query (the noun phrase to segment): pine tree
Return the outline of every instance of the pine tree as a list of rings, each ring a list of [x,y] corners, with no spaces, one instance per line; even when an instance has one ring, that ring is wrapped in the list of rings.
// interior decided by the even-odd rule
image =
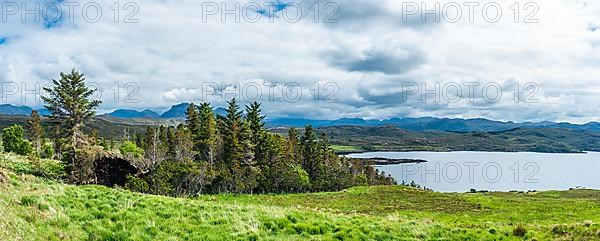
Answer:
[[[299,138],[297,129],[292,127],[288,130],[287,143],[287,148],[286,150],[287,158],[296,165],[298,163],[299,153]]]
[[[303,167],[307,172],[310,176],[311,180],[315,178],[317,174],[317,165],[319,161],[319,147],[317,137],[314,129],[311,125],[305,126],[304,134],[301,140],[302,146],[302,153],[301,162]]]
[[[199,146],[198,150],[204,160],[208,160],[210,169],[212,169],[214,164],[215,158],[215,154],[218,135],[217,125],[214,113],[209,103],[202,103],[199,108],[199,123],[200,127],[198,132]]]
[[[227,115],[221,119],[221,128],[222,128],[220,132],[223,136],[224,148],[224,162],[228,165],[241,161],[243,157],[242,147],[240,137],[242,130],[243,126],[242,113],[239,109],[239,106],[234,98],[228,103]]]
[[[165,134],[165,139],[166,137],[165,145],[167,149],[167,154],[170,159],[176,159],[177,153],[176,146],[176,135],[175,128],[171,126],[168,127],[164,129],[166,130]]]
[[[199,150],[201,146],[200,135],[200,122],[198,110],[197,106],[193,103],[190,103],[186,111],[186,126],[189,131],[190,131],[191,135],[194,145],[194,149]],[[198,156],[196,159],[200,158],[200,156]]]
[[[41,97],[45,103],[45,108],[51,112],[51,119],[60,121],[63,126],[66,136],[70,138],[71,144],[76,145],[78,144],[82,135],[82,129],[87,121],[88,121],[95,115],[95,111],[101,102],[98,100],[90,100],[90,97],[97,91],[86,86],[84,75],[73,69],[70,74],[60,73],[60,79],[56,80],[52,79],[53,86],[43,88],[49,95]]]
[[[249,121],[244,121],[240,135],[240,139],[241,143],[243,156],[241,161],[242,175],[243,188],[241,191],[252,194],[254,190],[257,186],[260,178],[260,169],[256,160],[255,152],[256,148],[255,144],[253,142],[253,133],[251,129]]]
[[[259,145],[260,136],[264,129],[265,122],[264,124],[264,122],[265,116],[261,115],[261,110],[260,106],[262,106],[257,102],[256,101],[254,102],[248,106],[246,106],[246,121],[248,122],[250,131],[251,131],[252,137],[252,141],[255,145]]]
[[[28,126],[27,124],[29,135],[29,139],[31,142],[33,146],[35,151],[39,154],[44,141],[44,130],[42,127],[41,122],[41,118],[39,114],[35,109],[31,113],[30,118],[28,121]]]
[[[179,125],[176,130],[174,134],[174,139],[172,142],[173,146],[174,160],[181,162],[193,161],[195,154],[193,146],[194,145],[191,133],[184,125]]]
[[[45,108],[51,112],[50,118],[59,121],[61,125],[62,135],[67,138],[68,146],[68,151],[62,154],[68,164],[68,167],[72,180],[79,181],[90,177],[85,176],[90,170],[76,170],[82,173],[79,177],[75,177],[75,169],[87,169],[91,167],[87,164],[83,165],[79,165],[82,160],[78,156],[78,150],[87,144],[83,130],[84,124],[88,121],[96,114],[95,110],[102,101],[90,99],[96,90],[86,86],[84,75],[72,69],[71,73],[60,73],[60,79],[56,80],[52,79],[53,86],[43,88],[49,95],[41,97],[45,103]]]
[[[227,113],[225,117],[220,117],[219,123],[220,133],[222,137],[223,145],[223,151],[222,162],[220,166],[220,184],[225,191],[230,191],[238,193],[244,190],[243,183],[241,179],[243,174],[242,161],[244,157],[244,152],[241,137],[244,126],[241,112],[235,99],[231,99],[228,103]]]

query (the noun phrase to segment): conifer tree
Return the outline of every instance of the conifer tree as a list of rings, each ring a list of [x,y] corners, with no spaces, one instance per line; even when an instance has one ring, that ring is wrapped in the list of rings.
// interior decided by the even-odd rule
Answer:
[[[311,125],[305,126],[304,134],[301,141],[302,145],[302,165],[309,175],[312,180],[316,178],[319,158],[320,157],[319,152],[319,147],[317,137],[314,129]]]
[[[49,95],[41,97],[45,103],[45,108],[51,112],[51,119],[60,121],[67,137],[70,137],[70,144],[77,145],[82,136],[82,129],[87,121],[88,121],[96,114],[95,110],[102,101],[90,99],[96,90],[88,87],[85,83],[85,79],[84,75],[73,69],[70,73],[60,73],[60,79],[56,80],[52,79],[53,86],[43,88]]]
[[[198,108],[194,103],[190,103],[186,111],[186,121],[185,121],[187,129],[189,130],[192,138],[193,139],[194,149],[198,150],[201,148],[200,139],[200,121],[199,117]],[[196,158],[195,159],[199,159],[199,156]]]
[[[165,128],[166,132],[165,133],[165,137],[163,138],[166,138],[165,145],[167,149],[167,153],[168,157],[172,159],[176,159],[177,153],[176,146],[176,132],[174,127],[170,126]]]
[[[252,141],[255,145],[259,145],[260,136],[264,129],[263,129],[265,124],[264,122],[265,116],[261,115],[261,110],[260,106],[262,106],[257,102],[256,101],[247,106],[246,107],[246,120],[248,123],[252,136]]]
[[[43,88],[49,95],[41,97],[45,103],[45,108],[51,112],[50,118],[58,121],[61,125],[62,136],[66,137],[68,146],[68,150],[62,154],[68,164],[68,168],[72,179],[79,181],[90,177],[83,176],[75,177],[75,169],[89,169],[89,164],[79,165],[82,160],[78,156],[78,150],[87,143],[83,130],[84,125],[88,121],[95,115],[95,111],[101,102],[100,100],[92,100],[91,97],[97,91],[86,86],[84,75],[73,69],[70,73],[60,73],[60,80],[52,79],[52,86]],[[90,170],[81,170],[82,176]]]
[[[194,145],[191,133],[184,125],[179,125],[175,131],[172,141],[173,149],[172,153],[174,154],[174,160],[181,162],[193,161],[195,154],[194,149]]]
[[[297,129],[292,127],[288,130],[287,141],[286,145],[287,145],[286,153],[289,160],[295,164],[299,163],[298,162],[299,154],[299,147],[300,143],[299,142],[299,138]]]
[[[209,103],[202,103],[199,108],[199,122],[200,127],[198,132],[199,144],[199,151],[203,159],[208,161],[211,169],[214,164],[215,160],[215,156],[218,133],[216,120],[215,115],[212,108]]]
[[[30,118],[28,121],[28,126],[27,124],[29,135],[29,139],[31,142],[35,151],[39,154],[41,150],[42,145],[44,144],[44,130],[41,124],[41,118],[39,114],[35,109],[31,113]]]
[[[241,141],[240,139],[243,126],[242,112],[239,110],[239,106],[234,98],[228,102],[227,115],[221,119],[221,131],[220,131],[223,136],[224,162],[228,165],[241,161],[243,157],[243,153]]]

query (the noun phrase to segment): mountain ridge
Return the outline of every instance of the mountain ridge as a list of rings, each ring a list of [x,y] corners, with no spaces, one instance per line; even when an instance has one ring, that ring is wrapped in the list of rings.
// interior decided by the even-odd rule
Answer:
[[[470,132],[477,131],[488,132],[503,131],[518,128],[556,128],[576,130],[584,130],[600,132],[600,122],[590,122],[583,124],[576,124],[565,122],[552,122],[548,121],[538,122],[526,122],[500,121],[481,118],[464,119],[458,118],[418,117],[414,118],[410,117],[396,117],[383,120],[369,120],[361,118],[343,118],[332,120],[324,120],[301,118],[268,118],[265,120],[268,127],[303,127],[306,125],[311,125],[315,127],[324,127],[349,125],[364,126],[377,126],[392,125],[403,129],[415,131],[437,131]],[[124,123],[129,119],[146,119],[150,120],[171,119],[183,119],[189,103],[180,103],[173,106],[161,114],[148,110],[139,111],[130,109],[120,109],[99,116],[108,116],[123,119]],[[9,115],[30,115],[32,108],[25,106],[17,106],[8,104],[4,104],[0,106],[0,114]],[[217,107],[214,112],[219,115],[224,115],[227,111],[221,107]],[[38,110],[44,115],[48,115],[50,113],[45,109]]]

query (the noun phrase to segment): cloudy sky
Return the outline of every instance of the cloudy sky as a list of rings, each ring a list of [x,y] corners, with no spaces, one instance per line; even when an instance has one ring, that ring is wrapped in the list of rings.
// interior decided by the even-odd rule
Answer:
[[[568,121],[581,123],[600,119],[600,3],[593,1],[563,0],[523,1],[516,5],[514,1],[481,2],[479,6],[470,7],[463,2],[434,1],[414,2],[391,0],[298,1],[294,2],[240,1],[237,7],[233,1],[166,0],[75,2],[40,1],[39,16],[34,1],[2,1],[0,32],[0,72],[2,103],[41,106],[31,93],[39,82],[42,86],[62,72],[75,68],[86,74],[87,80],[102,90],[98,97],[104,101],[100,113],[120,108],[163,110],[176,103],[210,101],[216,106],[223,106],[226,99],[235,96],[243,102],[260,99],[269,115],[329,119],[347,117],[359,117],[373,119],[430,116],[472,118],[482,117],[500,120],[529,121]]]

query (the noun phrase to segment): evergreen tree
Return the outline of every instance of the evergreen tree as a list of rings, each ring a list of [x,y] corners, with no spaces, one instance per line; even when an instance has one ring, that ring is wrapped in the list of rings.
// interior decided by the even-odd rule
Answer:
[[[60,121],[63,126],[65,132],[65,136],[70,137],[70,141],[72,145],[77,145],[82,136],[82,129],[87,121],[91,119],[96,114],[95,110],[102,101],[96,100],[90,100],[90,97],[97,91],[86,86],[84,75],[72,69],[71,73],[60,73],[60,79],[56,80],[52,79],[53,86],[43,88],[49,95],[41,97],[45,103],[45,108],[51,112],[51,119]]]
[[[183,125],[179,125],[174,133],[173,139],[171,143],[173,144],[173,148],[174,160],[181,162],[193,161],[195,156],[194,145],[191,132]]]
[[[29,139],[31,142],[36,152],[36,153],[40,154],[41,148],[44,143],[44,130],[42,127],[41,122],[41,118],[39,114],[35,109],[31,113],[30,118],[28,121],[28,125],[27,125],[29,133]]]
[[[193,141],[194,145],[194,149],[198,150],[201,148],[200,133],[200,119],[197,106],[193,103],[190,103],[186,111],[186,126],[189,131],[190,131]]]
[[[244,126],[241,112],[235,99],[231,99],[228,103],[227,113],[225,117],[220,117],[220,132],[223,142],[223,151],[222,162],[220,166],[220,183],[221,189],[238,193],[242,191],[244,188],[241,181],[243,173],[242,161],[244,158],[244,152],[241,137]]]
[[[200,127],[198,132],[199,146],[198,150],[200,153],[203,159],[208,161],[210,168],[213,168],[214,163],[215,159],[215,154],[218,135],[217,125],[214,112],[212,108],[209,103],[202,103],[199,108],[199,123]]]
[[[253,144],[257,147],[259,144],[260,136],[264,129],[264,125],[265,125],[264,121],[265,117],[261,115],[261,111],[260,104],[256,101],[246,107],[246,120],[248,123],[252,136],[251,136]]]
[[[300,143],[297,129],[292,127],[288,130],[287,143],[287,148],[286,150],[287,158],[296,165],[298,163],[300,151],[299,148]]]
[[[167,156],[171,159],[175,160],[177,155],[176,144],[176,132],[174,127],[170,126],[164,129],[166,130],[164,137],[165,139],[166,137],[165,145],[167,149]]]
[[[227,115],[221,119],[221,130],[220,132],[223,137],[224,161],[227,165],[231,165],[236,162],[240,162],[243,158],[243,154],[242,145],[240,140],[243,126],[242,113],[239,109],[239,106],[234,98],[228,103]]]
[[[314,129],[311,125],[305,126],[304,134],[301,139],[302,147],[302,154],[301,161],[303,168],[307,171],[312,183],[316,180],[318,173],[318,167],[320,155],[320,151],[316,134]]]
[[[59,121],[61,125],[62,135],[67,138],[68,144],[68,152],[62,154],[68,164],[68,168],[72,179],[81,179],[89,178],[84,176],[75,177],[75,169],[82,169],[80,168],[88,169],[90,165],[79,165],[82,159],[78,157],[78,149],[87,144],[83,129],[84,125],[88,121],[96,114],[95,110],[102,101],[90,99],[96,90],[86,86],[84,75],[72,69],[71,73],[60,73],[60,79],[56,80],[52,79],[53,86],[43,88],[49,95],[41,97],[45,103],[45,108],[51,112],[51,119]],[[88,170],[84,170],[79,173],[88,173]]]

